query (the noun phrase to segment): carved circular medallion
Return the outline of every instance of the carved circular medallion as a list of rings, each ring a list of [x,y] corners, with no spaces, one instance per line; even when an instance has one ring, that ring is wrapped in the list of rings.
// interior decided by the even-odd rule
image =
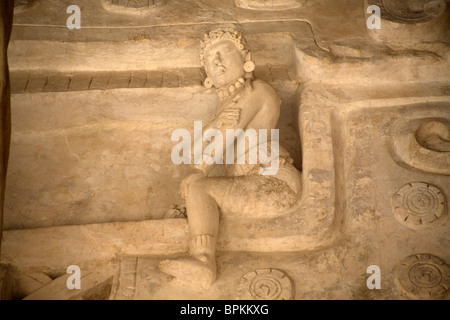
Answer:
[[[398,222],[412,229],[419,229],[434,226],[440,223],[446,216],[446,201],[440,189],[432,185],[415,181],[404,186],[393,195],[392,202],[394,216]]]
[[[412,23],[423,22],[440,16],[446,10],[446,4],[445,0],[369,0],[369,4],[379,5],[382,10],[382,18],[397,22]]]
[[[245,274],[242,278],[237,289],[237,299],[242,300],[292,300],[294,295],[293,290],[293,286],[291,281],[285,273],[276,269],[258,269],[260,270],[251,271]]]
[[[450,267],[443,261],[439,258],[435,256],[427,254],[418,254],[409,257],[398,267],[396,280],[400,287],[405,293],[413,298],[432,299],[437,299],[445,297],[450,286]]]

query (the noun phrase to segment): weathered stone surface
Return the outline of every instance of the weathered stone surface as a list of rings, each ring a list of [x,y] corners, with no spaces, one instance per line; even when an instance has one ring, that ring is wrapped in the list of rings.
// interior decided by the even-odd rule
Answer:
[[[86,271],[106,265],[116,270],[109,299],[236,299],[240,298],[323,299],[448,299],[450,164],[450,90],[449,9],[442,0],[293,1],[234,0],[138,1],[77,1],[82,10],[82,29],[66,29],[66,3],[35,0],[18,6],[9,50],[12,84],[12,144],[5,203],[5,236],[1,261],[17,267],[17,299],[36,290],[48,298],[72,298],[55,279],[46,289],[32,275],[62,276],[68,266],[76,264]],[[225,115],[214,110],[222,98],[235,97],[244,83],[258,85],[262,79],[275,89],[272,95],[281,98],[279,121],[280,144],[286,148],[301,174],[298,206],[290,207],[286,198],[278,203],[287,208],[275,215],[259,196],[277,185],[255,184],[253,192],[223,187],[234,198],[221,205],[217,242],[211,241],[215,233],[193,236],[189,206],[184,209],[182,181],[194,172],[192,165],[175,165],[171,158],[173,130],[185,128],[192,133],[194,121],[218,118],[227,121],[237,118],[235,110]],[[218,46],[215,56],[205,57],[205,49],[198,46],[204,32],[231,27],[240,30],[247,40],[248,48],[235,39],[243,59],[236,55],[243,82],[232,78],[215,93],[211,60],[222,73],[236,66],[223,59],[227,52]],[[181,261],[200,248],[210,256],[198,261],[211,261],[211,253],[215,253],[215,279],[209,288],[188,285],[179,272],[170,276],[160,270],[160,261]],[[381,5],[381,29],[367,29],[368,5]],[[368,267],[374,265],[381,269],[381,291],[367,287]],[[261,210],[248,214],[227,214],[226,205],[242,208],[257,204]],[[201,190],[213,195],[218,186],[200,187],[190,194],[197,199]],[[105,298],[107,285],[89,297]],[[210,177],[222,177],[227,171],[215,168]],[[179,267],[196,280],[200,274]],[[170,217],[179,219],[163,219],[172,207]],[[267,86],[257,98],[270,91]]]
[[[2,264],[0,264],[0,300],[9,300],[13,298],[13,291],[14,285],[12,273],[12,269],[10,265]]]
[[[84,269],[91,270],[99,266],[112,263],[117,254],[139,255],[183,252],[187,250],[187,232],[186,221],[179,219],[172,220],[157,220],[151,221],[69,226],[29,229],[5,231],[4,250],[1,261],[11,261],[13,265],[20,266],[22,269],[48,271],[66,270],[68,266],[76,264]]]
[[[274,0],[276,1],[270,0],[235,0],[236,5],[243,8],[257,10],[285,10],[290,9],[297,8],[303,5],[307,1],[301,0]]]
[[[4,0],[0,5],[0,256],[1,254],[1,245],[3,225],[5,191],[5,189],[9,154],[11,127],[10,82],[7,53],[12,27],[13,13],[13,0]]]
[[[112,282],[112,275],[107,272],[92,272],[81,270],[80,289],[75,288],[70,290],[67,285],[68,278],[72,275],[68,274],[58,278],[45,285],[24,298],[23,300],[104,300],[109,298]]]
[[[49,276],[42,272],[16,272],[14,279],[14,299],[21,299],[25,297],[44,286],[52,281],[52,280]]]

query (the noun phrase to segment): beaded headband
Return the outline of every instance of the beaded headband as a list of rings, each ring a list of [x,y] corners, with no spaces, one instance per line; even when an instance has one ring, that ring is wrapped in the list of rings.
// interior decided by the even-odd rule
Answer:
[[[246,57],[249,51],[246,47],[246,42],[243,36],[239,31],[232,29],[218,29],[205,34],[200,44],[200,58],[203,67],[205,61],[204,56],[206,48],[211,45],[219,41],[224,40],[228,40],[232,41],[241,52],[244,57]]]

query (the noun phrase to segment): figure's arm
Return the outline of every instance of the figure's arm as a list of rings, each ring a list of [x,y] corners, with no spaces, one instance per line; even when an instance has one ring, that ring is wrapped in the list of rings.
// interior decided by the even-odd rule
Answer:
[[[254,82],[250,97],[244,105],[237,105],[226,108],[218,118],[227,124],[222,132],[224,138],[223,141],[223,146],[224,158],[227,148],[234,148],[236,143],[237,137],[230,141],[227,141],[226,136],[226,129],[238,130],[242,129],[244,132],[249,129],[273,129],[276,127],[278,120],[281,101],[275,90],[269,84],[259,81],[261,82]],[[247,154],[249,150],[252,146],[246,140],[244,154]],[[234,164],[238,156],[237,152],[234,152]]]
[[[233,141],[227,141],[226,136],[226,130],[229,129],[236,130],[240,129],[245,130],[249,128],[249,124],[253,123],[256,116],[265,110],[279,110],[280,104],[281,102],[277,94],[269,85],[259,83],[258,88],[254,88],[245,104],[240,104],[237,102],[231,102],[209,123],[202,129],[204,133],[209,129],[217,129],[222,133],[223,147],[223,159],[225,160],[227,148],[233,147],[237,138],[233,139]],[[209,165],[202,162],[202,165],[196,165],[196,167],[208,175],[214,167],[215,163]],[[267,115],[269,118],[274,117],[273,121],[263,121],[267,123],[273,122],[275,126],[277,124],[279,113],[275,117],[270,111]],[[208,143],[203,142],[203,150],[207,147]],[[245,152],[247,152],[249,147],[247,143],[245,145]],[[237,155],[235,152],[235,161]]]
[[[236,103],[231,103],[222,110],[217,117],[212,120],[208,125],[204,127],[204,133],[211,129],[215,129],[221,132],[222,138],[222,154],[223,160],[225,163],[226,152],[227,148],[234,144],[234,140],[230,142],[226,138],[226,133],[227,129],[235,130],[240,129],[244,130],[254,117],[257,112],[255,103],[251,100],[250,105],[243,106]],[[202,161],[202,165],[195,165],[196,168],[204,172],[206,176],[210,173],[216,164],[214,161],[212,164],[207,164]],[[203,151],[211,142],[207,142],[203,141]],[[213,153],[208,155],[214,158],[216,149]],[[216,140],[216,137],[212,138]]]

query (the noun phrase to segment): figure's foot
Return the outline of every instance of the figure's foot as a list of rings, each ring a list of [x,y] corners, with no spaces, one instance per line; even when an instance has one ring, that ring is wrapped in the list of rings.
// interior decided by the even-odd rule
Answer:
[[[198,256],[193,256],[161,261],[160,264],[160,270],[165,273],[174,277],[181,281],[190,285],[203,287],[205,289],[209,288],[214,282],[216,278],[216,265],[214,256],[202,255]]]

